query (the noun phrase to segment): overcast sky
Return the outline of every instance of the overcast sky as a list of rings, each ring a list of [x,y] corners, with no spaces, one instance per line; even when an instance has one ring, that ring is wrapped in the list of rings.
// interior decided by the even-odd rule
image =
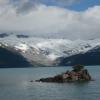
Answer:
[[[96,38],[100,37],[100,0],[0,0],[0,32],[13,32],[22,33],[43,35],[47,36],[51,35],[59,37],[59,38],[64,37],[65,37],[69,39],[89,39]]]

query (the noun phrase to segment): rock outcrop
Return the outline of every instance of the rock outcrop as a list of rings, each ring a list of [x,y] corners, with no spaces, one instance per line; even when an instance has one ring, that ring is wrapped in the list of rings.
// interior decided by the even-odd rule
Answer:
[[[55,77],[42,78],[38,80],[35,81],[37,82],[76,82],[80,81],[78,82],[83,81],[90,81],[91,79],[91,77],[87,69],[84,69],[84,66],[80,65],[75,65],[73,68],[73,70],[69,71],[68,70],[65,72],[61,74],[54,76]]]

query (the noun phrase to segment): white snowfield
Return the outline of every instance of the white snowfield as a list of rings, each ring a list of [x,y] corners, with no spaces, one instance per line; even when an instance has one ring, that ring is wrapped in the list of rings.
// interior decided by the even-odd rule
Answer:
[[[9,47],[9,46],[14,48],[16,50],[20,51],[21,54],[25,57],[32,61],[38,62],[45,63],[49,64],[54,63],[55,60],[60,57],[66,57],[77,54],[81,53],[85,53],[90,50],[97,46],[100,46],[100,39],[86,40],[75,40],[71,41],[73,40],[63,39],[54,39],[38,38],[33,37],[23,38],[18,38],[14,35],[10,35],[10,36],[4,38],[0,38],[0,43],[1,43],[6,46]]]

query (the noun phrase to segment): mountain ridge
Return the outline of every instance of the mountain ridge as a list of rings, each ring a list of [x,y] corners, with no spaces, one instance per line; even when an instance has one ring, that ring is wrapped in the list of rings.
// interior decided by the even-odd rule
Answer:
[[[10,35],[3,38],[0,38],[0,42],[1,46],[3,44],[4,47],[9,49],[11,48],[17,52],[22,56],[29,62],[34,65],[34,64],[44,66],[60,66],[62,62],[62,65],[64,65],[68,65],[66,60],[64,59],[69,59],[68,62],[70,63],[70,59],[75,59],[75,56],[79,57],[77,56],[81,55],[84,59],[86,59],[82,56],[87,54],[91,55],[93,53],[88,53],[92,50],[96,51],[98,53],[96,48],[99,48],[100,46],[100,39],[84,40],[74,40],[74,41],[66,39],[48,39],[33,37],[20,34],[18,35],[22,37],[20,38],[13,34],[10,34]],[[63,64],[64,61],[66,61],[65,64]],[[97,55],[96,52],[95,55]],[[76,62],[78,63],[77,60]],[[86,55],[85,57],[87,57]],[[70,65],[72,64],[68,64]]]

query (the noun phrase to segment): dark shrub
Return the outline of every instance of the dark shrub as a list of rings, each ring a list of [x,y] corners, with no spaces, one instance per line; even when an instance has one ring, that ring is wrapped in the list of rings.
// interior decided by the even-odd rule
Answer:
[[[77,72],[85,68],[84,67],[83,65],[76,65],[74,66],[73,67],[73,71]]]

